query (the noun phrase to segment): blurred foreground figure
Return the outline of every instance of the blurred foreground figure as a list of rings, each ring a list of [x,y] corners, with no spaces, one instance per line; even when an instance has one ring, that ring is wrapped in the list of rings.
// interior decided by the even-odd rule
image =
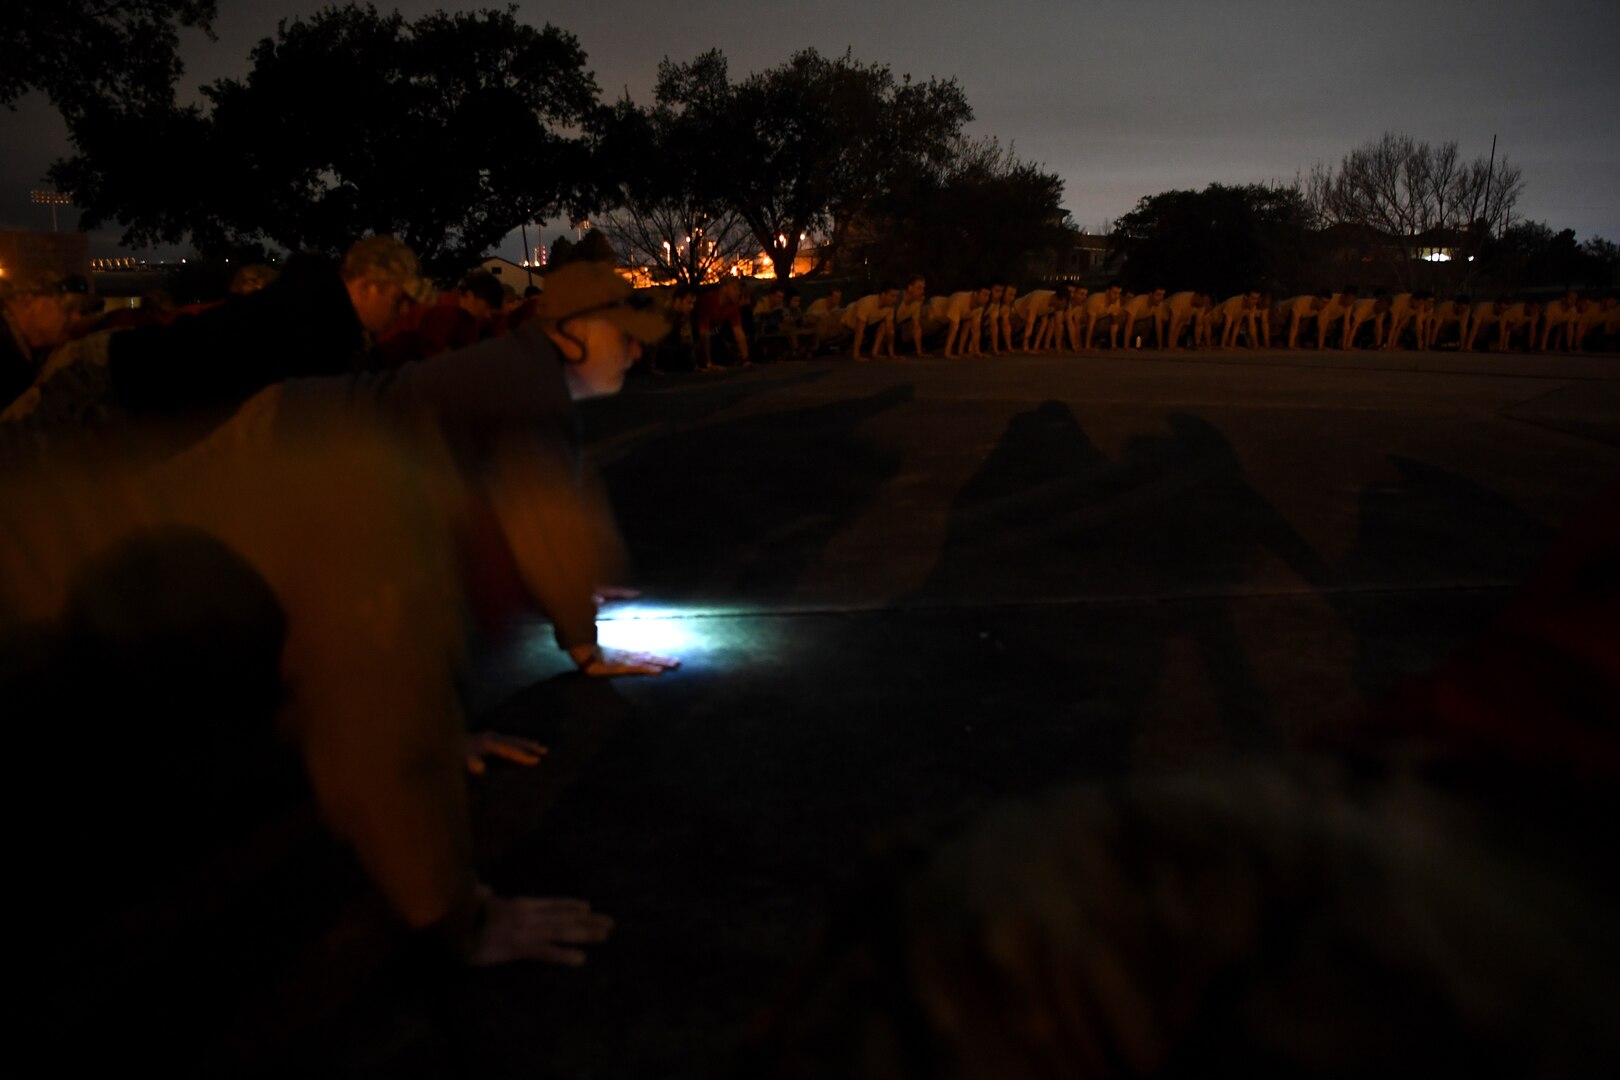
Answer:
[[[1209,766],[1199,774],[1126,778],[998,807],[940,842],[891,851],[866,892],[853,897],[735,1075],[754,1077],[924,1078],[1249,1077],[1620,1076],[1620,926],[1615,919],[1620,806],[1620,488],[1568,532],[1499,621],[1433,675],[1414,682],[1373,717],[1326,738],[1314,757]]]
[[[57,455],[49,468],[17,469],[0,479],[0,687],[28,759],[43,759],[69,730],[95,746],[60,810],[23,838],[23,862],[54,886],[28,921],[62,936],[62,953],[41,977],[45,1023],[93,1014],[86,982],[153,1047],[197,1035],[241,987],[232,971],[176,980],[180,1004],[161,1016],[167,996],[118,1001],[136,989],[104,974],[144,970],[116,958],[143,945],[119,920],[130,904],[155,904],[161,918],[181,919],[192,889],[218,887],[204,870],[259,822],[289,764],[305,777],[323,821],[348,847],[394,912],[436,955],[482,965],[526,959],[581,964],[579,945],[604,940],[612,922],[579,900],[490,897],[472,873],[464,775],[466,732],[456,695],[466,605],[500,607],[528,589],[564,627],[589,638],[570,652],[589,675],[655,673],[673,664],[607,655],[595,645],[593,591],[616,551],[611,523],[580,495],[572,399],[617,391],[643,340],[663,335],[663,318],[627,307],[628,289],[610,268],[577,264],[557,273],[526,324],[508,338],[384,376],[298,380],[262,393],[212,438],[162,466],[134,467],[109,447],[81,444],[82,460]]]
[[[46,275],[15,282],[0,278],[0,412],[4,411],[34,383],[51,351],[67,340],[75,317],[82,307],[84,295],[72,287],[73,282]]]
[[[448,514],[466,497],[455,467],[352,417],[300,442],[141,472],[110,465],[6,476],[0,483],[0,689],[24,758],[47,761],[70,731],[86,745],[41,814],[16,833],[18,865],[51,886],[24,897],[28,926],[53,947],[46,968],[29,984],[46,1030],[65,1035],[87,1019],[125,1052],[212,1048],[217,1012],[259,990],[213,957],[243,949],[253,929],[223,927],[213,941],[190,923],[229,882],[230,858],[286,797],[287,772],[302,772],[322,821],[354,854],[382,897],[429,954],[482,965],[527,959],[582,963],[578,945],[605,939],[612,923],[580,902],[492,898],[473,875],[464,773],[465,729],[454,689],[461,652],[460,593]]]
[[[371,341],[405,311],[431,294],[410,248],[391,236],[370,236],[353,244],[340,264],[309,254],[294,257],[272,283],[169,321],[92,334],[53,355],[33,386],[5,416],[19,428],[0,435],[0,456],[12,456],[21,447],[31,456],[49,455],[79,439],[121,442],[123,454],[155,462],[184,451],[224,423],[252,394],[288,378],[340,374],[365,368]]]
[[[669,327],[660,313],[631,306],[632,288],[608,264],[580,261],[549,272],[544,291],[521,307],[514,331],[478,345],[384,372],[333,378],[296,379],[262,392],[193,453],[200,456],[232,455],[243,448],[289,439],[307,441],[307,427],[323,431],[353,414],[396,427],[401,436],[454,463],[468,491],[466,509],[452,516],[473,613],[486,631],[497,631],[527,606],[536,605],[551,621],[559,645],[587,675],[654,675],[677,665],[673,660],[600,649],[596,633],[597,590],[618,581],[626,560],[610,507],[584,462],[575,401],[617,393],[643,345],[659,341]]]
[[[834,927],[826,951],[768,1026],[767,1047],[736,1070],[736,1076],[1020,1080],[1101,1077],[1613,1076],[1620,1067],[1620,1040],[1612,1022],[1620,1007],[1620,937],[1612,918],[1612,894],[1559,867],[1549,867],[1499,832],[1512,823],[1485,817],[1412,781],[1372,785],[1320,764],[1290,768],[1240,767],[1205,776],[1132,781],[1075,790],[1000,809],[928,854],[895,858],[897,877],[858,900]]]

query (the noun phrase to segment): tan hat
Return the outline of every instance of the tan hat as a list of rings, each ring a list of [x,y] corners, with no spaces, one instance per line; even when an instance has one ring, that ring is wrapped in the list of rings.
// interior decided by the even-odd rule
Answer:
[[[575,318],[601,319],[618,327],[646,345],[660,340],[669,331],[669,324],[661,314],[638,305],[631,285],[606,261],[578,261],[560,266],[544,275],[541,295],[526,300],[522,313],[525,318],[556,324]]]
[[[419,303],[428,305],[438,296],[432,284],[420,276],[420,265],[414,252],[403,242],[390,235],[373,235],[355,242],[349,249],[342,263],[341,274],[346,281],[364,277],[375,281],[399,285],[407,297]]]

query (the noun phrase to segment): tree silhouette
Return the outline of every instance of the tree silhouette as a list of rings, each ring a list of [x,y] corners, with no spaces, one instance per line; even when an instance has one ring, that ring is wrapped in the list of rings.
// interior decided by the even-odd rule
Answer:
[[[86,226],[115,219],[125,226],[125,243],[176,242],[188,233],[201,250],[226,250],[266,239],[287,248],[337,252],[364,232],[395,233],[416,249],[430,267],[453,269],[487,250],[518,225],[566,210],[582,212],[590,190],[589,153],[575,130],[596,108],[597,89],[576,39],[561,30],[520,23],[512,10],[428,15],[414,21],[352,4],[286,22],[254,48],[247,78],[221,80],[202,88],[209,109],[108,102],[72,129],[78,154],[55,167],[52,175],[86,210]]]
[[[1224,296],[1252,289],[1269,289],[1298,280],[1304,269],[1307,210],[1302,193],[1295,188],[1256,184],[1237,186],[1211,184],[1201,192],[1176,190],[1142,198],[1136,208],[1116,222],[1111,244],[1125,258],[1121,277],[1127,286],[1139,290],[1158,287],[1191,288]]]
[[[956,80],[896,78],[887,66],[857,62],[849,53],[832,59],[805,48],[783,64],[733,84],[717,51],[661,69],[659,102],[689,118],[691,136],[703,150],[694,181],[702,192],[719,198],[741,218],[782,279],[788,278],[801,245],[811,233],[830,234],[829,251],[836,252],[850,225],[901,173],[943,168],[972,112]]]
[[[177,51],[180,27],[198,29],[212,37],[212,22],[216,14],[216,0],[8,0],[0,9],[0,105],[11,106],[28,91],[43,91],[69,121],[109,99],[147,105],[171,101],[173,86],[182,70]]]

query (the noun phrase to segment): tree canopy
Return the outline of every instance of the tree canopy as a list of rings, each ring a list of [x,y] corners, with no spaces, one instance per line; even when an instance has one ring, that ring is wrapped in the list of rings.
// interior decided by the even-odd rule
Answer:
[[[210,34],[216,11],[216,0],[7,0],[0,8],[0,105],[10,106],[30,91],[41,91],[70,120],[104,100],[120,100],[133,105],[153,105],[168,101],[182,69],[178,56],[179,29],[192,28]]]
[[[105,101],[70,127],[77,154],[53,168],[53,176],[85,210],[88,227],[109,219],[126,225],[125,243],[176,242],[189,233],[201,250],[227,250],[266,241],[291,249],[337,251],[363,232],[396,233],[431,265],[461,263],[486,251],[521,223],[568,209],[584,211],[589,195],[588,150],[576,130],[596,108],[597,88],[576,38],[558,29],[521,24],[512,10],[430,14],[414,21],[351,4],[286,22],[254,48],[247,78],[221,80],[202,88],[208,109]]]
[[[731,206],[717,170],[709,168],[715,121],[700,107],[686,108],[681,100],[709,101],[725,93],[726,67],[722,54],[712,50],[688,65],[660,64],[654,106],[643,109],[626,97],[600,115],[595,126],[598,174],[603,180],[602,203],[612,209],[596,222],[628,262],[649,265],[660,278],[686,283],[699,283],[753,249],[753,234]]]
[[[1019,158],[991,138],[983,141],[960,140],[941,167],[899,177],[871,204],[852,229],[849,250],[877,278],[899,278],[923,269],[934,286],[953,288],[976,285],[993,277],[1016,279],[1023,275],[1036,252],[1056,249],[1068,241],[1061,206],[1063,183],[1059,177]]]
[[[1504,156],[1484,155],[1465,161],[1455,140],[1434,144],[1400,133],[1389,132],[1348,152],[1337,169],[1318,167],[1309,178],[1305,189],[1311,209],[1321,225],[1348,225],[1372,230],[1397,242],[1383,247],[1384,259],[1402,285],[1411,283],[1417,246],[1444,246],[1452,251],[1454,260],[1465,266],[1469,256],[1479,254],[1491,237],[1503,234],[1516,220],[1516,207],[1524,187],[1521,170]]]
[[[1211,184],[1202,191],[1175,190],[1142,198],[1134,209],[1116,222],[1112,242],[1115,251],[1125,257],[1121,280],[1130,288],[1144,290],[1157,287],[1190,288],[1225,295],[1254,289],[1269,290],[1293,286],[1304,272],[1306,258],[1305,239],[1308,210],[1304,195],[1296,188],[1262,184],[1238,185]]]
[[[828,58],[812,48],[796,52],[785,63],[733,83],[721,53],[712,50],[684,64],[665,64],[659,72],[658,107],[681,117],[685,136],[698,151],[692,181],[705,196],[719,199],[741,219],[782,278],[788,277],[801,244],[812,233],[827,235],[835,253],[851,223],[889,188],[896,175],[944,169],[972,112],[956,80],[897,78],[886,65],[861,63],[849,54]]]

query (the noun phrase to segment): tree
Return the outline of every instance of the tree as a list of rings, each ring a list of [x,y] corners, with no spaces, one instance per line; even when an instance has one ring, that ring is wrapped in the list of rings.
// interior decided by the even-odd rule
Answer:
[[[668,66],[666,100],[692,120],[691,130],[706,152],[698,182],[705,193],[720,194],[771,259],[778,278],[788,278],[801,243],[812,233],[830,234],[829,252],[836,253],[850,224],[902,174],[943,168],[972,111],[955,80],[915,82],[908,75],[897,80],[887,66],[856,62],[849,53],[832,60],[806,48],[781,65],[733,84],[709,53],[685,65]]]
[[[1450,247],[1453,261],[1466,265],[1467,256],[1477,254],[1491,235],[1500,235],[1515,221],[1515,209],[1524,187],[1520,168],[1494,155],[1464,161],[1454,140],[1435,145],[1402,134],[1388,133],[1347,153],[1337,171],[1319,166],[1306,186],[1314,212],[1327,224],[1348,224],[1374,229],[1394,242],[1387,248],[1387,259],[1403,284],[1411,279],[1420,246]]]
[[[610,178],[603,204],[613,209],[597,216],[597,225],[613,242],[625,263],[651,266],[656,278],[695,285],[718,275],[752,248],[752,234],[726,202],[722,191],[708,179],[705,159],[713,150],[705,143],[706,117],[685,110],[680,101],[696,78],[721,87],[726,83],[726,63],[719,51],[710,51],[684,67],[661,62],[653,108],[641,109],[626,97],[604,113],[596,126],[600,176]]]
[[[935,291],[973,286],[992,277],[1017,278],[1023,275],[1036,253],[1057,248],[1066,238],[1061,207],[1063,180],[1033,164],[1022,161],[992,138],[980,141],[960,139],[940,171],[897,178],[848,232],[848,245],[874,278],[900,278],[924,268]]]
[[[134,104],[157,104],[172,100],[173,87],[183,68],[178,57],[179,28],[198,28],[212,38],[212,22],[216,15],[216,0],[8,0],[0,9],[0,105],[11,106],[28,91],[43,91],[69,121],[101,101],[120,100]]]
[[[1483,270],[1497,289],[1509,292],[1534,286],[1549,286],[1565,289],[1573,288],[1600,289],[1613,287],[1616,270],[1620,267],[1620,251],[1615,244],[1598,237],[1578,244],[1574,230],[1555,231],[1542,222],[1519,222],[1485,245],[1480,258]]]
[[[1223,296],[1254,289],[1273,291],[1292,286],[1305,273],[1308,209],[1304,194],[1296,187],[1254,184],[1237,186],[1212,184],[1202,191],[1175,190],[1141,198],[1135,209],[1115,222],[1111,242],[1114,252],[1123,256],[1122,282],[1137,291],[1158,287],[1191,288]]]
[[[415,21],[354,5],[322,10],[308,20],[285,21],[251,53],[253,66],[245,80],[225,79],[202,88],[210,109],[155,108],[145,115],[111,104],[72,129],[77,155],[53,168],[53,177],[76,197],[89,227],[112,218],[126,225],[125,242],[177,241],[186,233],[206,252],[269,239],[286,248],[336,252],[367,231],[399,235],[437,270],[457,270],[519,225],[567,209],[582,213],[590,194],[588,153],[582,139],[570,133],[596,109],[597,89],[576,39],[550,26],[540,29],[517,22],[514,10],[427,15]],[[183,164],[186,172],[147,179],[153,157]]]

